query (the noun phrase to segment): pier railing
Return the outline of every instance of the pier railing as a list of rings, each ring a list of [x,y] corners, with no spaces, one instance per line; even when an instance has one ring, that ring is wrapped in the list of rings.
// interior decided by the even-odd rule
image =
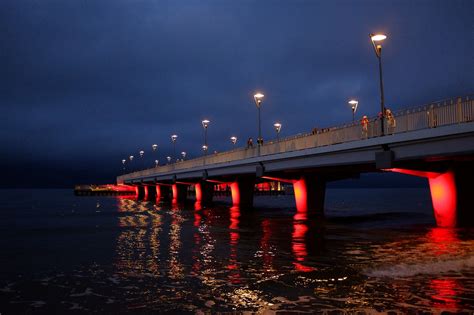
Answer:
[[[393,112],[394,121],[384,120],[385,135],[396,134],[418,130],[470,122],[474,121],[474,101],[472,96],[466,96],[429,103],[425,105]],[[380,117],[370,117],[365,129],[361,122],[354,122],[340,126],[315,130],[310,133],[300,134],[268,142],[260,147],[260,156],[264,156],[325,146],[377,137],[381,136]],[[119,177],[121,180],[145,177],[167,172],[211,165],[258,157],[258,147],[251,148],[239,148],[229,151],[214,154],[166,165],[126,174]]]

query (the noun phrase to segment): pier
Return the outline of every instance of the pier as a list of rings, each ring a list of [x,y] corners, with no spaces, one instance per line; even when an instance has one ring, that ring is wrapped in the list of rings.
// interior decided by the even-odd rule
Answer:
[[[177,202],[186,200],[188,187],[192,186],[195,191],[196,200],[204,204],[211,203],[215,185],[226,185],[230,187],[233,205],[244,209],[252,207],[256,184],[271,182],[285,183],[293,186],[297,212],[309,218],[319,218],[324,216],[324,199],[327,182],[356,177],[363,173],[378,172],[396,172],[426,178],[430,188],[435,218],[438,226],[449,227],[474,224],[474,214],[472,210],[474,195],[469,187],[474,173],[474,102],[471,97],[465,96],[441,101],[394,112],[396,125],[384,124],[380,118],[374,117],[369,120],[365,129],[359,121],[264,143],[253,148],[241,148],[126,174],[117,177],[117,185],[134,186],[137,195],[160,199],[170,195]]]

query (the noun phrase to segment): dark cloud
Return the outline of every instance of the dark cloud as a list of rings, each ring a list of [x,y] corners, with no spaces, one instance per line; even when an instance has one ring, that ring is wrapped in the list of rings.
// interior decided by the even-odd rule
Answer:
[[[314,126],[326,126],[343,123],[352,118],[346,103],[348,98],[357,97],[360,102],[360,114],[377,114],[379,100],[377,63],[368,36],[371,31],[382,31],[390,36],[384,45],[383,60],[387,103],[395,109],[439,99],[472,93],[473,82],[472,1],[291,1],[165,1],[93,0],[63,1],[3,0],[0,4],[0,99],[2,118],[0,145],[5,149],[1,161],[9,170],[5,186],[46,184],[51,168],[61,178],[68,177],[68,182],[105,179],[110,181],[116,173],[121,159],[156,142],[160,145],[160,160],[171,153],[170,134],[179,133],[178,151],[185,150],[192,156],[198,155],[202,140],[201,118],[210,118],[209,141],[212,150],[226,150],[230,145],[228,138],[233,134],[243,139],[256,134],[256,111],[251,95],[258,88],[267,94],[263,109],[264,138],[273,137],[272,123],[277,120],[283,123],[282,135],[306,132]]]

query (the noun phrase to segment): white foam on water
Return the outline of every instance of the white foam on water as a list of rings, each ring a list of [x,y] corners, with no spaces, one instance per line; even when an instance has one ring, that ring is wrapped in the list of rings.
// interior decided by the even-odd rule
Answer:
[[[46,302],[40,300],[38,301],[33,301],[31,304],[32,307],[38,308],[43,306],[46,305]]]
[[[90,288],[86,288],[86,290],[82,293],[70,294],[71,297],[79,297],[92,295],[92,289]]]
[[[393,278],[402,277],[410,277],[422,274],[438,274],[452,272],[459,272],[463,270],[474,269],[474,256],[451,260],[440,260],[417,264],[399,264],[389,267],[366,270],[362,273],[370,277],[388,277]]]

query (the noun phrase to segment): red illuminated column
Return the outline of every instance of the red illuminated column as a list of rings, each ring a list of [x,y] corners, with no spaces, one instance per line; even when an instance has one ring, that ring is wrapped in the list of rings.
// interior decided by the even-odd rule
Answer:
[[[148,189],[149,187],[145,185],[144,187],[143,185],[144,195],[145,196],[143,196],[145,200],[147,200],[149,195],[149,189]]]
[[[428,178],[434,213],[437,225],[442,227],[470,226],[474,225],[474,211],[472,211],[474,203],[474,194],[471,187],[474,174],[474,168],[472,164],[464,163],[451,167],[448,171],[441,173],[421,171],[416,171],[396,168],[388,170],[395,172]]]
[[[206,181],[202,181],[200,182],[195,184],[196,200],[198,202],[199,202],[203,205],[208,205],[212,202],[214,190],[214,184],[210,183]]]
[[[138,197],[139,195],[139,190],[138,186],[134,186],[135,193],[135,197]]]
[[[296,180],[293,184],[295,198],[297,210],[298,213],[307,217],[319,217],[324,216],[324,206],[325,194],[326,182],[322,179],[315,176],[303,176],[298,180]]]
[[[236,180],[230,184],[233,206],[240,206],[240,208],[252,208],[253,204],[253,198],[255,182],[255,177],[249,177],[241,177]]]
[[[156,185],[156,200],[158,200],[159,201],[162,197],[162,192],[161,187],[160,185]]]
[[[136,188],[137,186],[137,196],[139,199],[143,199],[145,196],[145,186],[141,185],[137,185]]]
[[[173,184],[172,186],[172,190],[173,202],[179,202],[181,203],[186,201],[187,195],[187,186],[182,184]]]
[[[429,177],[429,182],[435,218],[438,226],[443,227],[468,226],[474,225],[474,191],[472,188],[472,184],[474,173],[474,168],[470,165],[464,165],[451,168],[450,170],[435,177]]]

